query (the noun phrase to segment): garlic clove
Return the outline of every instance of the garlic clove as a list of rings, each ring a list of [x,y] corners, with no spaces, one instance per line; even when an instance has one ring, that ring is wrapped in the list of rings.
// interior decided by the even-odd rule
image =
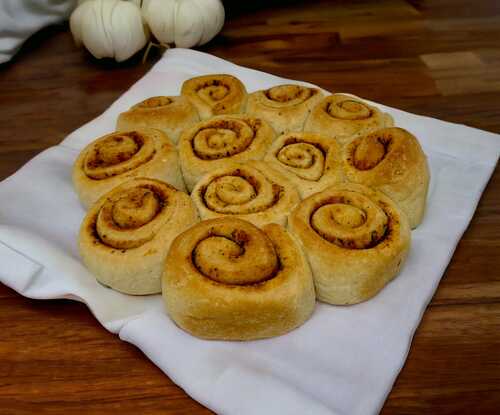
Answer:
[[[89,6],[83,16],[82,27],[82,41],[84,45],[94,57],[99,59],[105,57],[112,57],[114,56],[112,44],[111,40],[106,30],[106,20],[105,16],[110,14],[109,10],[117,3],[117,0],[96,0],[88,2]]]
[[[110,30],[107,32],[111,39],[114,51],[114,57],[119,62],[126,60],[145,46],[149,37],[149,33],[142,19],[140,8],[132,2],[121,2],[112,9],[110,17]]]
[[[212,38],[219,33],[222,29],[224,25],[225,19],[225,11],[224,6],[221,0],[210,0],[210,2],[215,2],[217,3],[216,8],[214,5],[214,14],[216,11],[216,20],[217,24],[213,33]]]
[[[202,14],[204,25],[203,35],[198,45],[202,45],[206,43],[212,39],[221,30],[224,23],[225,11],[223,6],[220,0],[193,0],[191,1],[196,2],[201,10],[204,10]]]
[[[204,22],[202,14],[208,12],[202,8],[200,8],[196,2],[188,1],[183,2],[179,2],[175,18],[175,43],[177,47],[189,48],[198,44],[203,36],[204,26]]]
[[[79,6],[72,12],[69,23],[70,25],[70,30],[73,36],[74,41],[77,46],[82,46],[82,34],[83,30],[82,28],[83,22],[83,18],[90,4],[89,0],[79,1]]]
[[[177,0],[144,0],[142,7],[144,17],[151,31],[157,40],[162,43],[169,44],[174,43],[175,39],[175,18],[178,5]]]

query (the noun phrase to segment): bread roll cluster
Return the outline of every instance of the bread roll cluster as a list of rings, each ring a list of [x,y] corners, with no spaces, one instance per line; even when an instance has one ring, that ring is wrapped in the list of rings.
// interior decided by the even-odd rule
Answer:
[[[73,167],[73,185],[87,213],[80,228],[79,244],[82,260],[100,283],[125,294],[139,295],[162,293],[168,315],[181,329],[205,339],[247,340],[279,336],[303,324],[312,315],[316,300],[335,305],[355,304],[373,297],[401,271],[410,248],[412,230],[422,223],[430,175],[427,160],[415,135],[395,125],[390,115],[356,97],[343,94],[324,95],[319,89],[298,85],[281,85],[248,94],[244,84],[232,75],[216,74],[189,79],[182,84],[180,96],[154,96],[136,104],[118,117],[116,131],[96,139],[81,151]]]

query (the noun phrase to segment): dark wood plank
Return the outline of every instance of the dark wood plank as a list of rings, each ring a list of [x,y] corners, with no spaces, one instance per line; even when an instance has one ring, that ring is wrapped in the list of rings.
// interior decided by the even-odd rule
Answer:
[[[402,1],[309,1],[273,0],[246,2],[227,0],[228,21],[219,37],[200,49],[237,63],[287,77],[310,81],[332,91],[347,91],[402,109],[500,133],[500,3],[490,0]],[[66,301],[33,301],[22,297],[0,284],[0,413],[12,414],[51,413],[98,414],[110,412],[135,413],[205,414],[211,412],[188,397],[136,349],[102,329],[83,304]],[[432,413],[437,414],[475,413],[496,414],[500,405],[500,278],[497,255],[500,250],[500,173],[497,169],[484,193],[472,223],[462,239],[417,332],[408,359],[382,411],[383,415]],[[74,47],[66,25],[47,28],[30,40],[13,62],[0,66],[0,178],[5,178],[40,151],[61,141],[67,134],[99,114],[151,67],[158,55],[142,66],[139,56],[124,64],[96,60]]]

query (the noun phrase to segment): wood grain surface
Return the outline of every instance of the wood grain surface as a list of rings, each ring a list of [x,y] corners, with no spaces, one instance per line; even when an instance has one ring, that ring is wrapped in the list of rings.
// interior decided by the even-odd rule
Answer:
[[[388,1],[262,1],[246,2],[226,1],[227,23],[218,38],[200,49],[242,65],[284,76],[309,81],[332,91],[346,91],[401,109],[500,133],[500,2],[494,0]],[[103,329],[84,305],[68,301],[35,301],[22,297],[0,284],[0,414],[97,414],[118,412],[125,414],[203,414],[211,412],[192,400],[137,350]],[[500,414],[500,175],[497,168],[467,229],[413,340],[409,357],[382,410],[382,414]],[[61,141],[67,134],[99,114],[148,70],[158,56],[141,66],[139,56],[124,64],[96,60],[74,46],[66,24],[45,29],[27,42],[13,61],[0,67],[0,178],[5,178],[40,151]]]

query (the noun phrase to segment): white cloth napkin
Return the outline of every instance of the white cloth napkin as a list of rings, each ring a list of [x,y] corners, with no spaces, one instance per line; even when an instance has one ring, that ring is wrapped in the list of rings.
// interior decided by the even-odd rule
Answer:
[[[167,52],[151,71],[122,96],[101,116],[72,133],[59,145],[46,150],[0,184],[0,280],[23,295],[33,298],[70,298],[85,302],[103,326],[139,348],[176,383],[195,399],[220,414],[374,414],[378,412],[406,358],[413,334],[462,234],[469,223],[481,194],[497,162],[500,149],[500,136],[471,128],[414,115],[379,105],[395,118],[396,124],[414,133],[420,140],[429,159],[432,176],[427,212],[423,224],[412,234],[413,244],[409,258],[401,274],[373,299],[355,306],[337,307],[319,303],[311,319],[295,331],[277,338],[248,342],[204,341],[191,336],[176,327],[164,313],[160,296],[136,297],[123,295],[99,285],[81,263],[77,250],[77,234],[84,212],[72,187],[70,174],[72,163],[81,148],[97,137],[113,130],[117,114],[142,99],[159,94],[176,95],[184,79],[207,73],[230,73],[240,78],[251,91],[290,81],[235,65],[207,54],[183,49],[175,49]]]
[[[0,0],[0,63],[10,60],[20,47],[25,40],[30,36],[42,28],[51,24],[61,22],[69,17],[70,12],[75,8],[77,0]]]

